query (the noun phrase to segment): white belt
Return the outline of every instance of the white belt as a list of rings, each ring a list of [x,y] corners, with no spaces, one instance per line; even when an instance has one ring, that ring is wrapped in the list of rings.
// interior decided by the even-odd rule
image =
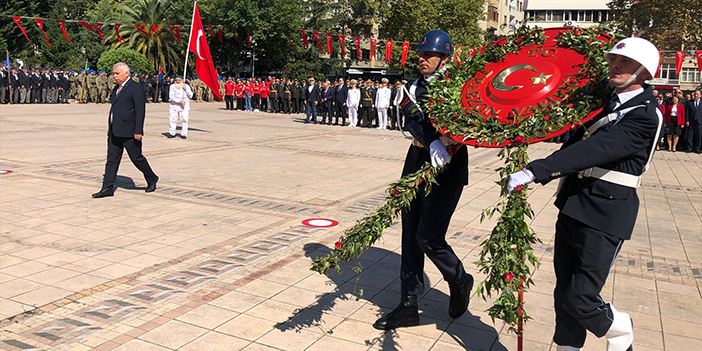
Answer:
[[[636,188],[640,185],[641,181],[641,176],[637,176],[630,174],[622,172],[610,170],[605,169],[597,167],[593,167],[580,172],[579,171],[578,178],[591,177],[595,178],[612,183],[632,188]]]

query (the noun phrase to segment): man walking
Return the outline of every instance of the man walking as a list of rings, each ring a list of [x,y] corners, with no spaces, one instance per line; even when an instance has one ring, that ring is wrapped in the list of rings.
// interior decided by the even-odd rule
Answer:
[[[130,79],[128,66],[121,62],[113,65],[113,76],[118,86],[114,88],[111,98],[111,107],[108,118],[108,149],[102,188],[99,192],[92,194],[93,198],[101,198],[114,195],[117,173],[124,149],[126,149],[131,161],[143,174],[147,183],[146,193],[155,191],[157,182],[159,178],[152,170],[147,160],[142,154],[142,141],[144,133],[143,128],[146,109],[144,92],[139,84]]]
[[[309,84],[305,90],[304,95],[305,96],[304,103],[306,107],[306,116],[305,123],[310,123],[310,116],[312,116],[312,122],[317,125],[317,106],[320,99],[320,92],[319,87],[315,83],[315,79],[312,77],[308,78]]]
[[[344,78],[339,78],[338,83],[340,84],[336,87],[335,96],[335,109],[334,113],[335,119],[334,125],[339,125],[339,118],[341,118],[341,124],[342,126],[346,125],[346,120],[348,112],[346,101],[347,101],[348,87],[345,83]]]
[[[169,91],[169,99],[170,103],[169,112],[169,138],[174,138],[176,135],[176,131],[178,119],[182,120],[181,138],[187,140],[189,111],[190,109],[189,102],[193,95],[193,93],[189,85],[183,83],[183,79],[181,75],[175,77],[175,84],[172,84]]]

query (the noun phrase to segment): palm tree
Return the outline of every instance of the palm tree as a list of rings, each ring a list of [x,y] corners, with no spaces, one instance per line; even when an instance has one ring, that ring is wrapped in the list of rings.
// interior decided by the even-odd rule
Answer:
[[[125,47],[130,48],[145,55],[157,67],[162,67],[164,71],[175,71],[181,65],[183,60],[175,49],[177,45],[165,22],[173,10],[169,0],[127,0],[118,6],[118,11],[123,15],[117,16],[116,21],[125,23],[129,23],[119,28],[120,36],[124,38],[124,43],[120,43],[114,32],[105,40],[112,43],[110,48]],[[139,25],[151,35],[149,36],[139,31],[134,24]],[[154,31],[151,26],[156,26]]]

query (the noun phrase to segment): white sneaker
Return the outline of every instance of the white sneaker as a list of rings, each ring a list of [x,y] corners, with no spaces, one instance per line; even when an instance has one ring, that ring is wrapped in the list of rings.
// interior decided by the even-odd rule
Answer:
[[[630,317],[627,313],[619,312],[610,304],[613,315],[613,322],[605,336],[607,340],[607,351],[626,351],[630,350],[633,342],[633,323]]]

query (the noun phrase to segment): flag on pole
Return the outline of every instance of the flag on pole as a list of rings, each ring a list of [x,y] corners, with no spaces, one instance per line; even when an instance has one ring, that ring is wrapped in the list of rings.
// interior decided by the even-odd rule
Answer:
[[[114,26],[117,37],[120,43],[123,43],[124,41],[122,37],[119,32],[119,27],[123,24],[121,23],[115,23]]]
[[[9,52],[6,52],[6,58],[4,62],[5,65],[9,67],[11,65],[11,61],[9,57]]]
[[[188,47],[189,51],[194,53],[196,57],[196,72],[199,77],[212,91],[214,95],[218,100],[222,100],[219,90],[218,78],[218,74],[214,66],[205,34],[197,4],[195,2],[193,19],[191,32],[192,34],[189,39],[189,43]]]
[[[301,34],[303,41],[303,46],[306,50],[309,46],[308,40],[307,38],[304,30],[300,29],[302,30],[299,30]]]
[[[405,66],[406,62],[406,59],[409,51],[409,47],[410,43],[408,42],[403,42],[402,47],[401,66]]]
[[[391,61],[391,57],[393,45],[394,42],[392,40],[388,40],[387,42],[386,40],[386,49],[385,58],[387,63],[390,63]]]
[[[682,66],[684,59],[684,52],[682,51],[676,51],[676,61],[675,59],[676,67],[676,75],[680,75],[679,74],[682,68]]]
[[[696,53],[698,68],[698,72],[701,73],[702,73],[702,50],[696,50],[695,53]]]
[[[48,37],[45,32],[43,28],[43,19],[39,18],[35,18],[35,22],[36,22],[40,30],[45,37],[46,41],[48,46],[51,47]]]
[[[376,57],[377,43],[377,39],[372,39],[371,37],[370,42],[370,59],[372,60]]]
[[[20,29],[24,35],[28,42],[32,42],[31,41],[28,37],[24,28],[22,27],[21,22],[21,17],[19,16],[12,16],[12,18],[17,25]]]
[[[345,37],[341,35],[338,35],[338,37],[341,49],[342,57],[343,58],[346,56],[345,49],[344,45]]]
[[[360,47],[360,38],[356,37],[354,37],[355,46],[356,46],[357,57],[357,61],[361,61],[362,57],[362,53]]]

